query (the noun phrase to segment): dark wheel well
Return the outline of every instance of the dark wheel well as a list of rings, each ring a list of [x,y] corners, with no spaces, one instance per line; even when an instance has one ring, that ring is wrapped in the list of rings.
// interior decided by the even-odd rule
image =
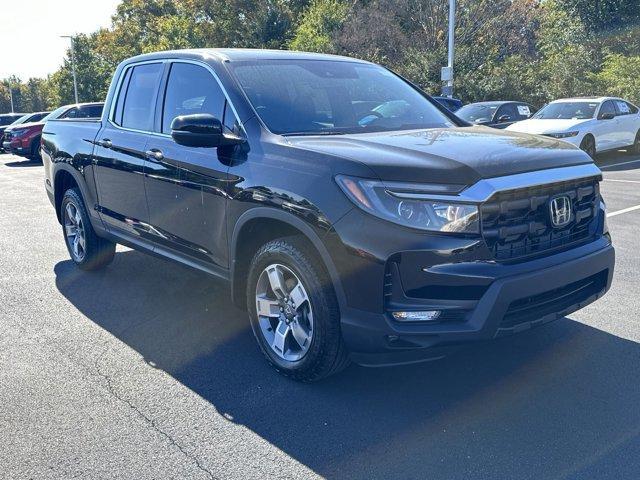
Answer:
[[[54,181],[55,205],[56,212],[59,222],[61,222],[61,214],[60,209],[63,197],[65,192],[69,189],[79,187],[73,176],[68,172],[63,170],[57,173]]]
[[[287,223],[276,219],[266,218],[255,218],[244,224],[238,234],[235,255],[235,261],[232,287],[233,291],[233,298],[235,305],[246,311],[246,284],[250,263],[258,249],[270,241],[278,238],[290,236],[297,236],[303,239],[308,252],[316,256],[323,268],[327,279],[329,277],[320,254],[312,243],[302,231]]]

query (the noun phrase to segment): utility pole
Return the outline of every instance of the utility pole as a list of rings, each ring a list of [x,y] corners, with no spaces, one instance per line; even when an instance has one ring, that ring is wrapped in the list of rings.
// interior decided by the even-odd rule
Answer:
[[[11,113],[14,113],[14,104],[12,90],[12,86],[10,80],[8,85],[10,98],[11,108]]]
[[[454,36],[455,28],[455,18],[456,0],[449,0],[449,15],[448,38],[448,66],[442,68],[441,76],[441,80],[447,84],[442,89],[442,95],[450,98],[453,96],[454,74],[453,68],[454,60],[454,56],[455,40]]]
[[[71,43],[71,55],[72,71],[74,87],[75,103],[79,103],[78,97],[78,93],[76,73],[75,59],[74,46],[74,37],[72,36],[64,35],[60,38],[69,38]]]

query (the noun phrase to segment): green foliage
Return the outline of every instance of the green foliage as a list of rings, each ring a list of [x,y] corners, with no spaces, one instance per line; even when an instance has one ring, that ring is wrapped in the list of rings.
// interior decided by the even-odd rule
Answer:
[[[640,56],[626,56],[619,54],[608,54],[605,58],[601,71],[591,76],[602,91],[606,91],[613,95],[627,98],[636,103],[640,101]]]
[[[114,15],[110,27],[73,39],[80,101],[96,101],[105,98],[112,74],[119,62],[133,55],[160,50],[208,47],[288,48],[348,55],[382,63],[432,93],[440,93],[440,69],[447,61],[448,2],[444,0],[123,0]],[[613,94],[640,100],[640,0],[458,0],[456,18],[455,94],[467,102],[492,99],[521,99],[538,106],[557,97],[594,94]],[[0,82],[0,112],[10,110],[8,84],[12,87],[16,111],[34,111],[74,102],[70,49],[61,68],[46,78],[22,80],[14,77]]]
[[[305,12],[302,20],[296,31],[295,36],[291,42],[290,47],[295,50],[320,52],[329,53],[335,53],[336,49],[333,40],[333,36],[335,32],[339,31],[349,11],[349,6],[345,1],[337,0],[314,0]]]

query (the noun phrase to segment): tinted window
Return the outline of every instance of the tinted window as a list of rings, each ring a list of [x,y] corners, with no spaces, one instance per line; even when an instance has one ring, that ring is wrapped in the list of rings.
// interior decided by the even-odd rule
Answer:
[[[231,132],[237,135],[240,135],[240,126],[238,121],[229,103],[226,101],[225,106],[223,124],[226,129]]]
[[[503,121],[507,122],[511,121],[515,121],[519,119],[519,114],[517,108],[515,104],[504,104],[499,110],[495,118],[496,121],[499,121],[500,117],[506,116],[510,119]]]
[[[62,119],[73,119],[77,117],[78,113],[78,109],[79,108],[75,107],[70,109],[63,114],[58,118]]]
[[[102,113],[103,107],[102,105],[89,105],[87,106],[83,106],[79,108],[76,118],[97,118],[101,117]]]
[[[162,127],[162,133],[170,133],[171,124],[174,118],[183,115],[206,113],[213,115],[222,122],[225,102],[225,97],[215,78],[206,68],[192,64],[180,63],[174,63],[171,68],[164,101]]]
[[[333,134],[375,131],[388,131],[452,126],[452,122],[419,91],[389,71],[376,65],[339,61],[286,59],[236,62],[230,64],[244,92],[260,117],[272,132],[283,134],[305,134],[316,133]]]
[[[635,106],[627,102],[625,102],[627,105],[631,114],[637,114],[638,112],[638,108]]]
[[[46,121],[60,118],[68,108],[68,106],[62,106],[50,113],[42,119],[43,122],[47,122]]]
[[[118,125],[122,125],[122,119],[124,102],[129,84],[130,79],[133,68],[129,68],[125,73],[117,98],[116,103],[115,112],[112,121]]]
[[[464,106],[456,112],[456,115],[465,120],[473,123],[488,122],[492,120],[500,104],[470,104],[465,106]]]
[[[146,131],[152,131],[154,118],[156,94],[163,70],[163,65],[159,63],[147,64],[134,67],[125,97],[122,119],[122,126],[128,128]]]
[[[617,115],[614,104],[612,101],[605,101],[602,105],[602,106],[599,113],[599,117],[601,117],[606,114],[610,114]]]

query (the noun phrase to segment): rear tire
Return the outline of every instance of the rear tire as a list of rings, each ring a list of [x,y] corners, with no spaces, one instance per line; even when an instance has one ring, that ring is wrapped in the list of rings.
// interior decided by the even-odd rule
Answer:
[[[61,204],[60,216],[62,221],[62,228],[66,246],[73,262],[81,269],[86,271],[97,270],[105,267],[112,262],[115,254],[115,243],[97,236],[92,226],[80,192],[77,188],[72,188],[65,191]]]
[[[628,149],[628,153],[632,155],[640,155],[640,129],[636,134],[634,142]]]
[[[29,158],[33,161],[40,162],[42,161],[40,153],[40,139],[38,138],[32,142],[30,150],[30,154]]]
[[[595,159],[596,155],[596,146],[594,137],[589,134],[585,136],[580,145],[580,148],[584,151],[589,154],[592,159]]]
[[[316,381],[334,374],[345,368],[350,362],[342,337],[338,304],[332,284],[317,258],[301,237],[293,236],[270,241],[258,250],[251,263],[247,285],[247,303],[252,329],[261,350],[271,365],[280,373],[299,381],[309,382]],[[261,315],[257,315],[259,301]]]

